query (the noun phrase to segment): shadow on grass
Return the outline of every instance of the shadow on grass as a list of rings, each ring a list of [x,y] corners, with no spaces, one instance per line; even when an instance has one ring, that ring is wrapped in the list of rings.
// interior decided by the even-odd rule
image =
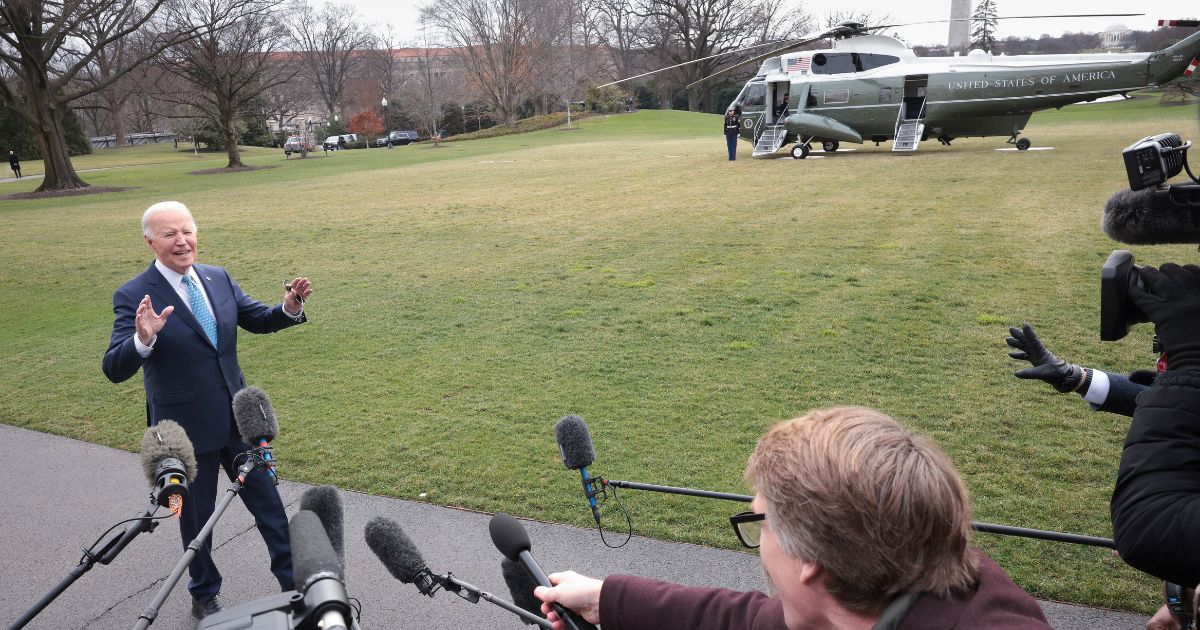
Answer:
[[[134,187],[104,187],[88,186],[88,187],[69,189],[64,190],[38,191],[11,194],[0,197],[0,199],[7,200],[40,199],[48,198],[86,195],[128,191],[134,189]]]
[[[194,175],[207,175],[245,172],[272,169],[277,167],[274,165],[264,165],[262,166],[248,166],[226,167],[190,171],[189,174]]]

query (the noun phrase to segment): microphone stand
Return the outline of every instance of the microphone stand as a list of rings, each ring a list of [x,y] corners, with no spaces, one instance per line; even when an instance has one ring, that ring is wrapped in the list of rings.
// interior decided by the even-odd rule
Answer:
[[[197,535],[190,543],[174,569],[145,610],[139,617],[134,630],[144,630],[152,624],[163,604],[200,548],[209,537],[217,521],[234,498],[244,486],[246,477],[252,471],[265,465],[264,460],[252,456],[239,468],[237,477],[230,486],[210,517]]]
[[[159,507],[152,497],[150,505],[119,533],[105,541],[99,541],[90,548],[83,550],[84,557],[79,564],[70,571],[68,575],[12,624],[7,630],[18,630],[26,625],[80,577],[97,563],[109,565],[123,549],[141,532],[152,532],[159,525],[158,521],[152,520],[153,515]]]
[[[521,617],[523,621],[541,626],[548,629],[552,627],[551,623],[546,619],[536,615],[508,601],[493,595],[455,577],[450,573],[443,575],[431,575],[432,580],[447,591],[455,593],[465,600],[471,603],[476,603],[481,599],[492,603]]]
[[[976,531],[997,534],[1115,549],[1115,542],[1110,539],[1099,537],[978,522],[972,521],[971,528]],[[668,486],[663,486],[633,482],[599,478],[600,483],[605,486],[643,490],[664,493],[743,502],[751,502],[754,497],[746,495],[716,492]]]

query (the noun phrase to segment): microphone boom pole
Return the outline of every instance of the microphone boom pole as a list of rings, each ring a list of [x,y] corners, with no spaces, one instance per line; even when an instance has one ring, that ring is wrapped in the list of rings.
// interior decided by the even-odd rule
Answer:
[[[156,594],[150,604],[139,617],[134,630],[144,630],[152,624],[163,604],[200,548],[209,537],[216,523],[233,499],[243,487],[246,476],[258,466],[254,459],[250,459],[238,469],[238,475],[198,534],[190,543],[170,575]]]
[[[519,616],[525,622],[538,625],[544,628],[552,628],[552,624],[546,619],[536,615],[508,601],[493,595],[455,577],[447,572],[446,576],[433,575],[433,580],[441,584],[444,590],[452,592],[471,603],[476,603],[479,599],[483,599]]]
[[[1115,549],[1115,542],[1111,539],[1092,536],[971,521],[972,530],[988,533],[1060,542]],[[664,493],[751,503],[753,497],[749,495],[717,492],[669,486],[664,486],[619,480],[599,479],[600,483],[605,486],[642,490]]]
[[[18,630],[26,625],[77,580],[97,563],[109,565],[123,549],[140,533],[153,531],[159,524],[152,518],[158,506],[153,503],[139,515],[123,530],[106,541],[99,541],[91,548],[84,550],[84,558],[61,581],[12,624],[6,630]]]

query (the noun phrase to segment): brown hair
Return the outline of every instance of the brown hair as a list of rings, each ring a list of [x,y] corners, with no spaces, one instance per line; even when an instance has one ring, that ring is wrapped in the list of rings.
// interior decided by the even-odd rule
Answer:
[[[864,613],[878,611],[897,595],[907,592],[925,592],[941,596],[973,587],[978,563],[968,549],[970,517],[966,488],[946,455],[931,441],[909,432],[893,419],[874,410],[858,407],[838,407],[813,411],[802,417],[776,424],[761,437],[746,469],[746,479],[765,501],[769,526],[785,554],[823,567],[825,589],[848,610]]]

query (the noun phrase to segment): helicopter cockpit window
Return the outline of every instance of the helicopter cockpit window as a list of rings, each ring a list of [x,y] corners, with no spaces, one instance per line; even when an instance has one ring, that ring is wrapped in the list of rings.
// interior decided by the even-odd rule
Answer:
[[[756,107],[760,108],[765,106],[766,92],[767,92],[765,83],[751,83],[746,86],[737,100],[741,104],[743,108],[749,108]]]
[[[811,72],[815,74],[838,74],[860,72],[900,62],[897,56],[869,53],[821,53],[813,56]]]

